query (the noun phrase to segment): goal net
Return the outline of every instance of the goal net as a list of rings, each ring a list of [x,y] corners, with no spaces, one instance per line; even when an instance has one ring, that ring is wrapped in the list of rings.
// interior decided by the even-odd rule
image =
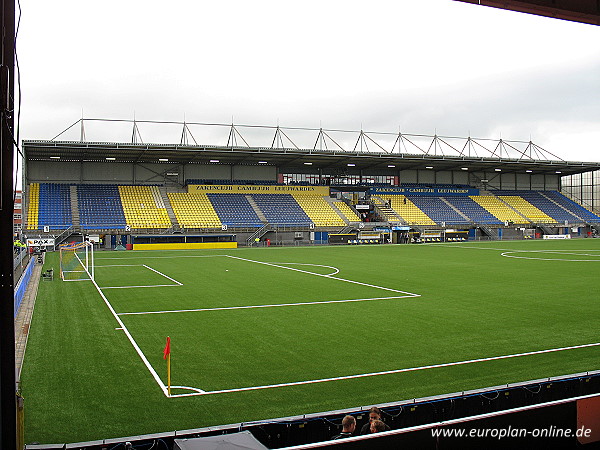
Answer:
[[[94,266],[93,243],[89,242],[81,242],[83,243],[70,244],[59,247],[60,255],[60,276],[63,281],[80,281],[94,279]]]

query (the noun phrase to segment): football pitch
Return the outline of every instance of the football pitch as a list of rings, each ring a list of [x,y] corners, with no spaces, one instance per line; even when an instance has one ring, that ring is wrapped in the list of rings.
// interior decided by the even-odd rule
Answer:
[[[599,369],[600,355],[600,240],[583,239],[566,241],[509,241],[453,244],[268,248],[226,250],[95,252],[95,281],[40,283],[22,375],[22,387],[25,400],[26,442],[73,442],[259,420],[391,402]],[[167,335],[171,338],[172,389],[169,395],[163,350]],[[58,269],[58,254],[48,254],[45,268]]]

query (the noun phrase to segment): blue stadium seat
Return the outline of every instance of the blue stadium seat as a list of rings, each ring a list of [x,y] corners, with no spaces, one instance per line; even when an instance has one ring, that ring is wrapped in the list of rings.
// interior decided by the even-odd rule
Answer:
[[[511,191],[504,190],[500,191],[494,191],[494,195],[514,195],[519,196],[527,201],[558,222],[568,221],[569,223],[588,222],[596,222],[600,221],[599,217],[572,201],[556,191]]]
[[[50,229],[66,229],[72,226],[72,222],[70,190],[70,184],[40,183],[38,221],[38,227],[41,228],[48,225]]]
[[[312,221],[292,196],[288,194],[253,194],[252,197],[270,224],[284,226],[308,226]]]
[[[440,223],[444,222],[447,224],[469,224],[470,222],[463,217],[450,206],[443,201],[441,197],[437,196],[407,196],[412,202],[436,223]]]
[[[124,229],[126,224],[120,193],[117,185],[95,184],[89,185],[78,185],[78,201],[80,222],[80,226],[84,229]]]
[[[222,224],[232,227],[261,227],[263,224],[250,204],[247,198],[242,194],[232,194],[210,193],[207,195]]]
[[[449,196],[444,198],[462,213],[471,219],[474,223],[491,224],[500,224],[504,223],[468,196]]]

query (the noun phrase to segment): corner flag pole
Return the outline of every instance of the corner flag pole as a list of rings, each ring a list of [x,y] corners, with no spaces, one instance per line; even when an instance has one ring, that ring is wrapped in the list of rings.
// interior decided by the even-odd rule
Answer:
[[[170,397],[171,393],[171,341],[170,337],[166,337],[166,344],[163,353],[163,359],[167,359],[167,384],[168,394]]]

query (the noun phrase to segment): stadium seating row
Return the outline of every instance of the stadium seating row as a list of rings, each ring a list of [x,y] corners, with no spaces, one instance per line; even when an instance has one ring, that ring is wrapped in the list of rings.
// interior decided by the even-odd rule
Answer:
[[[336,213],[328,202],[322,196],[299,194],[292,195],[295,200],[305,212],[313,223],[318,227],[326,227],[330,226],[341,227],[345,226],[346,222]],[[349,209],[350,209],[347,205],[343,204]]]
[[[27,229],[43,229],[48,226],[50,230],[66,229],[72,226],[71,204],[70,193],[70,185],[66,184],[44,183],[31,183],[29,191],[29,207],[27,217]]]
[[[39,198],[39,183],[31,183],[29,189],[29,205],[27,215],[27,229],[32,230],[38,229]]]
[[[555,224],[585,222],[600,222],[599,217],[556,191],[495,191],[494,195],[448,196],[391,195],[371,198],[389,223],[433,226],[437,224],[458,225],[482,224],[499,225],[507,222],[526,225],[533,223]],[[128,227],[133,229],[148,228],[166,229],[173,226],[157,186],[93,185],[76,185],[45,183],[32,183],[29,187],[29,197],[26,229],[33,230],[48,226],[52,229],[65,229],[73,224],[71,213],[71,188],[76,190],[80,224],[83,229],[122,229]],[[305,227],[313,224],[318,227],[343,227],[348,222],[361,221],[355,211],[342,201],[331,202],[325,197],[303,193],[284,194],[168,193],[168,199],[180,227],[217,229],[225,225],[233,227],[261,227],[267,223],[279,226]]]
[[[215,209],[205,193],[188,194],[186,193],[168,193],[168,197],[178,222],[181,227],[186,228],[220,228],[222,223]]]
[[[360,222],[361,220],[360,218],[345,202],[341,201],[335,201],[334,204],[335,206],[349,222]]]
[[[118,186],[114,185],[96,184],[98,185],[79,185],[77,189],[78,204],[80,219],[80,226],[84,229],[124,229],[127,223],[125,216]]]

